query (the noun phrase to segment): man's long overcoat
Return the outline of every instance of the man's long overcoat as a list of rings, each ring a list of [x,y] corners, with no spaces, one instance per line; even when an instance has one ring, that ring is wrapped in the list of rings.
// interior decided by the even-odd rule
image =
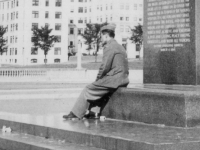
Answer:
[[[103,58],[102,63],[99,69],[99,72],[97,76],[97,80],[94,82],[93,83],[94,85],[106,87],[111,88],[117,88],[119,87],[128,85],[129,81],[128,77],[129,73],[127,55],[123,46],[119,45],[114,39],[110,39],[112,40],[108,41],[104,48],[103,53]]]

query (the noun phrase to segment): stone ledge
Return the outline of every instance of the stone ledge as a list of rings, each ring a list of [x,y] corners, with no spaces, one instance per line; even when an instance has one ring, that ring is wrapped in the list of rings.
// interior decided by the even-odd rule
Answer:
[[[200,95],[198,91],[170,90],[145,88],[119,88],[113,95],[102,113],[109,118],[124,120],[140,122],[150,124],[162,124],[167,126],[184,127],[194,127],[200,125]]]

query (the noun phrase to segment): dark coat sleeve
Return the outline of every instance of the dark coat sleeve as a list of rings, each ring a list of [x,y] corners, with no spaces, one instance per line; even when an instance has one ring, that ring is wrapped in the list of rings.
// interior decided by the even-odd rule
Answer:
[[[96,81],[99,79],[103,78],[111,69],[112,63],[114,56],[115,52],[114,54],[114,50],[107,48],[105,48],[104,51],[102,63],[99,69],[99,70]]]

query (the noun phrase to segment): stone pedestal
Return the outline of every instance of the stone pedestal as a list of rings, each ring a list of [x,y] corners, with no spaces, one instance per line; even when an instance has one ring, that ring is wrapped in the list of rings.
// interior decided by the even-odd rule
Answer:
[[[174,84],[196,85],[200,85],[200,27],[200,0],[184,0],[180,1],[158,0],[144,0],[144,83]]]
[[[158,86],[154,89],[155,86],[151,86],[147,88],[121,88],[116,91],[113,95],[102,113],[108,118],[117,119],[137,122],[149,124],[158,124],[166,126],[183,127],[191,127],[200,126],[200,89],[193,87],[193,89],[182,88],[178,87],[177,88],[173,87],[166,88],[166,86]]]

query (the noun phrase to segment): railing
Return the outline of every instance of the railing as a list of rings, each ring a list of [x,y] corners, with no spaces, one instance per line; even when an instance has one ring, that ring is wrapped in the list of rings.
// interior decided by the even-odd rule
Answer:
[[[46,76],[47,74],[47,70],[43,70],[31,69],[0,69],[0,77],[26,77],[41,76]]]

